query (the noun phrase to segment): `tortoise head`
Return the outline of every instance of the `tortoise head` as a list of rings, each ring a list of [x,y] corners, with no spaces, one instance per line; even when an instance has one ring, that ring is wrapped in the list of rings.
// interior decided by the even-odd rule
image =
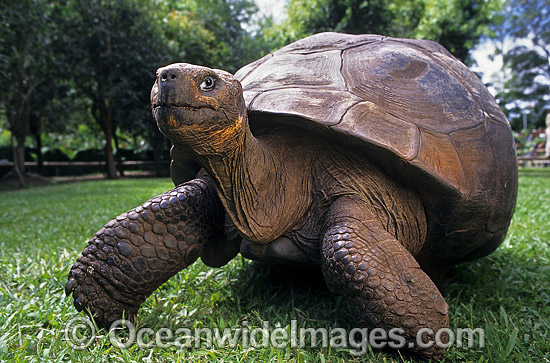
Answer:
[[[158,69],[156,81],[151,91],[151,98],[152,112],[160,130],[166,136],[178,147],[189,148],[200,154],[215,154],[236,148],[244,138],[247,119],[246,107],[240,82],[227,72],[184,63],[177,63]]]

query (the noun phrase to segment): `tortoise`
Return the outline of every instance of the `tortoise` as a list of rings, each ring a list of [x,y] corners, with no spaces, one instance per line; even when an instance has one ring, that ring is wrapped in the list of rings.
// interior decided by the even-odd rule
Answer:
[[[234,76],[224,71],[183,63],[173,64],[159,69],[151,93],[152,113],[162,133],[171,140],[171,176],[176,188],[152,199],[106,224],[90,241],[70,271],[65,293],[73,294],[76,310],[86,309],[100,326],[107,326],[124,315],[132,320],[145,299],[164,282],[200,257],[207,266],[223,266],[239,253],[246,258],[267,262],[319,265],[329,290],[343,296],[353,321],[360,327],[395,329],[409,342],[415,342],[418,332],[448,327],[448,306],[427,272],[438,266],[468,261],[485,256],[497,248],[505,236],[514,210],[517,190],[517,167],[512,133],[506,117],[478,77],[440,45],[431,41],[392,38],[378,35],[357,35],[322,33],[299,40],[240,69]],[[424,350],[411,343],[404,347],[427,358],[440,358],[446,349],[435,345]]]

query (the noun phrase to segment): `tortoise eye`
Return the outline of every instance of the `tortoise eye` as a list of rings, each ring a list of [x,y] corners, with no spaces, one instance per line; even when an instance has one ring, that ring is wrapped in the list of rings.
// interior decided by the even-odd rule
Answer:
[[[215,86],[215,82],[216,82],[215,78],[211,76],[207,76],[203,81],[200,86],[201,90],[206,91],[211,91]]]

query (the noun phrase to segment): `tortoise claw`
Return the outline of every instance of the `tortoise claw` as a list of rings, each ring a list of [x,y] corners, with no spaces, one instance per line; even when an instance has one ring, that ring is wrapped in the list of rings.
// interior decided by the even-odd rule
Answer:
[[[77,311],[79,312],[83,310],[84,308],[84,303],[82,295],[79,295],[74,301],[74,305]]]
[[[73,292],[75,288],[77,283],[75,279],[74,278],[70,278],[69,282],[66,284],[65,288],[65,292],[66,296],[68,296]]]

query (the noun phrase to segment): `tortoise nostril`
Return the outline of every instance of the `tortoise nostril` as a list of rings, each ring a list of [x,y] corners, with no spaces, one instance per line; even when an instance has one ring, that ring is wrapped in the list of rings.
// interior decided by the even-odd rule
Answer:
[[[163,72],[162,71],[160,78],[163,81],[174,80],[178,78],[178,75],[173,71],[168,70]]]

